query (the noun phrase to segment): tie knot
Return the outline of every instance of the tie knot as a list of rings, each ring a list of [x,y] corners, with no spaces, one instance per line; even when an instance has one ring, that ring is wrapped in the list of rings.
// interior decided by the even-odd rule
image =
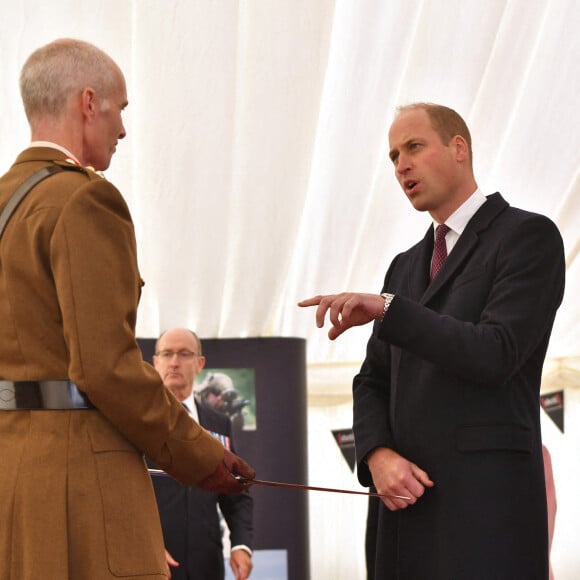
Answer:
[[[445,224],[441,224],[437,226],[435,234],[436,234],[435,239],[437,241],[439,241],[446,236],[446,235],[450,230],[450,228]]]

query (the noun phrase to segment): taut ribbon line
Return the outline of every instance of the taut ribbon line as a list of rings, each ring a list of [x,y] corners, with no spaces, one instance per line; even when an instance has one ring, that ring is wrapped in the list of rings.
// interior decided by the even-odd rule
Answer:
[[[411,498],[407,496],[398,495],[382,494],[374,492],[366,492],[342,489],[295,484],[254,479],[249,479],[239,475],[231,475],[241,483],[249,486],[254,485],[260,485],[272,487],[292,489],[307,491],[317,491],[335,493],[340,493],[358,495],[377,497],[387,497],[399,499],[410,500]],[[147,468],[150,474],[169,476],[165,471],[159,469]]]
[[[378,497],[387,497],[408,500],[412,499],[410,497],[399,495],[380,494],[375,492],[366,492],[342,489],[295,484],[270,481],[255,479],[249,479],[235,474],[233,477],[242,483],[245,483],[251,486],[255,484],[273,487],[295,489],[309,491],[318,491],[334,493],[339,493],[359,495]]]

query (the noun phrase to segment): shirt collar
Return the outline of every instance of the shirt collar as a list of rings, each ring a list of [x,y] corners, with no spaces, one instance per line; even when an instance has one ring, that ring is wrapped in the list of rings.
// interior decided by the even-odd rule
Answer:
[[[470,220],[480,207],[486,202],[486,198],[481,189],[477,188],[473,194],[452,214],[445,220],[445,224],[459,236],[464,230]],[[433,222],[433,227],[435,228],[439,225],[437,222]]]

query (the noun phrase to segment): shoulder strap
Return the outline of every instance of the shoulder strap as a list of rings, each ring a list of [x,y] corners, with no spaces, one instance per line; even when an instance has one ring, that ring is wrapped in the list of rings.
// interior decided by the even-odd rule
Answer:
[[[58,165],[51,165],[41,169],[30,176],[17,188],[8,201],[0,215],[0,238],[8,221],[19,204],[32,188],[44,179],[58,172],[64,171],[66,169]]]

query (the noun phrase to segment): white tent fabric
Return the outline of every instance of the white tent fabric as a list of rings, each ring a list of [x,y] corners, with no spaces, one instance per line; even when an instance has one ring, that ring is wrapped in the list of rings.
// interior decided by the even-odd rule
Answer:
[[[29,139],[17,87],[19,70],[31,50],[57,37],[72,36],[94,42],[114,57],[126,74],[130,104],[125,117],[128,133],[106,175],[125,194],[135,221],[144,287],[138,322],[138,335],[151,338],[170,325],[186,325],[205,337],[300,336],[308,340],[309,446],[312,484],[356,486],[355,478],[345,466],[328,431],[350,426],[350,381],[363,357],[369,328],[353,329],[333,343],[314,324],[314,312],[297,309],[296,301],[314,294],[347,290],[377,292],[390,260],[421,237],[430,223],[428,215],[416,214],[396,184],[387,154],[387,131],[397,105],[419,100],[445,103],[463,114],[473,133],[476,177],[485,194],[499,190],[512,205],[544,213],[557,222],[566,244],[567,290],[553,333],[543,390],[566,389],[567,413],[579,415],[580,357],[579,293],[580,289],[580,71],[580,4],[575,0],[368,0],[102,0],[96,4],[64,0],[23,0],[3,5],[0,23],[0,163],[6,169]],[[366,505],[346,498],[311,496],[312,578],[364,578],[362,543]],[[574,485],[580,478],[578,429],[567,414],[565,436],[548,423],[543,434],[552,453],[559,501],[553,556],[558,579],[578,577],[580,556],[574,546],[580,515]]]

